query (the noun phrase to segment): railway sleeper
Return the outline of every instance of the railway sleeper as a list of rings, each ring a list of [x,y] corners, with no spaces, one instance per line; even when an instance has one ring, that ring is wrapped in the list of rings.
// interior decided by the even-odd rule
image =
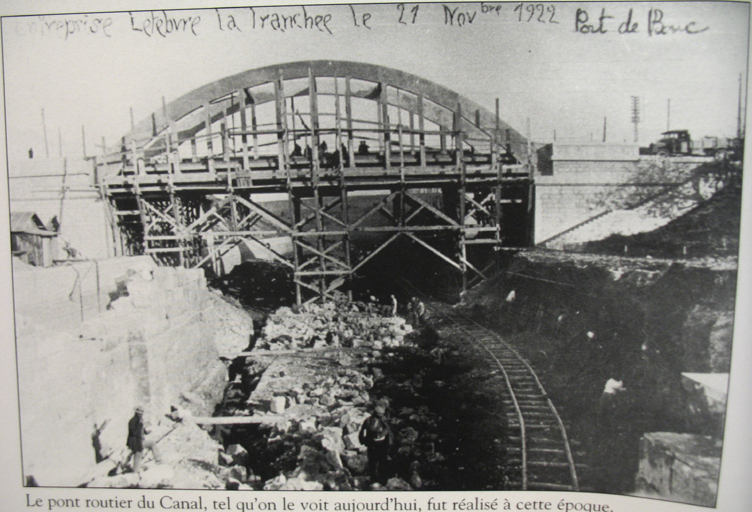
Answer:
[[[563,444],[562,438],[554,439],[539,437],[533,438],[527,437],[528,445],[534,442],[537,444],[546,444],[550,445],[553,444],[559,446]],[[521,441],[521,437],[517,436],[507,436],[506,440],[516,442],[514,446],[518,446]]]
[[[545,411],[540,409],[534,410],[530,410],[524,407],[520,407],[522,416],[526,421],[530,420],[543,421],[549,421],[553,423],[558,423],[556,420],[556,416],[550,411]],[[518,416],[514,411],[510,411],[507,416],[510,420],[514,421]]]
[[[525,428],[531,430],[535,429],[536,430],[548,430],[559,429],[558,425],[550,424],[531,424],[525,423]],[[508,424],[509,428],[521,428],[521,424]]]
[[[575,486],[563,484],[540,482],[534,482],[528,481],[527,490],[543,490],[566,491],[575,491],[579,490]],[[522,482],[518,481],[509,481],[506,488],[513,489],[522,489]]]
[[[568,462],[544,461],[536,461],[528,459],[527,464],[529,466],[549,467],[554,468],[565,468],[569,470],[570,466]],[[584,469],[588,467],[585,464],[575,463],[574,465],[576,469]]]
[[[555,454],[559,454],[564,455],[566,452],[562,449],[544,448],[540,448],[530,447],[525,451],[528,453]],[[517,446],[510,446],[506,448],[507,452],[516,453],[521,452],[521,447]],[[586,456],[584,452],[573,452],[572,455],[578,458]]]

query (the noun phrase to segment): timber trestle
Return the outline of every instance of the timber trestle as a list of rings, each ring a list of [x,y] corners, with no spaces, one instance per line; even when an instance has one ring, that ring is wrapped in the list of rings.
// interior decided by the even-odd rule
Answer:
[[[223,258],[231,251],[260,250],[293,271],[298,303],[329,298],[379,253],[398,239],[408,239],[462,273],[464,289],[470,277],[485,278],[483,267],[494,251],[529,247],[532,235],[533,183],[525,151],[526,141],[498,118],[498,100],[495,114],[440,86],[408,74],[382,67],[349,62],[311,61],[263,68],[220,80],[173,101],[136,126],[113,148],[105,149],[97,164],[99,183],[111,207],[116,250],[120,254],[152,254],[161,264],[211,268],[221,275]]]

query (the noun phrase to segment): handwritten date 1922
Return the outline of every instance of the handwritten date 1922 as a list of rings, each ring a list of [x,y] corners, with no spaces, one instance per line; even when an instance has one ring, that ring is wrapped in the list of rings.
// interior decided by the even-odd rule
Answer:
[[[555,20],[556,7],[552,4],[534,3],[520,3],[515,6],[514,12],[519,12],[518,19],[519,22],[527,22],[536,21],[542,23],[547,23],[558,24],[559,22]]]

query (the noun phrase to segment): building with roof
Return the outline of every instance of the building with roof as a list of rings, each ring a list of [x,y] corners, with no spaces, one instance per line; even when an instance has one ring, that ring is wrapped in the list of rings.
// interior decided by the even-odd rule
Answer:
[[[52,265],[57,253],[57,233],[47,228],[35,212],[11,212],[11,246],[13,256],[30,265],[47,267]]]

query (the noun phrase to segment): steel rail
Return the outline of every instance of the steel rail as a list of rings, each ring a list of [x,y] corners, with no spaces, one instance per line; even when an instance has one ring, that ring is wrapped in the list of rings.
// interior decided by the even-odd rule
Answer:
[[[519,400],[519,393],[512,388],[508,370],[483,339],[477,339],[462,322],[468,324],[493,338],[503,349],[513,355],[516,361],[524,366],[527,377],[531,377],[537,389],[555,420],[555,425],[561,436],[562,451],[567,460],[566,464],[571,482],[571,486],[562,486],[574,491],[579,491],[580,487],[575,463],[564,423],[537,375],[525,358],[513,347],[494,332],[475,321],[455,311],[450,314],[445,311],[446,305],[429,302],[428,307],[466,332],[470,340],[485,349],[492,357],[502,370],[508,385],[511,399],[518,417],[524,416]],[[527,426],[520,417],[520,430],[522,478],[522,490],[527,490],[530,486],[528,471],[531,464],[546,467],[554,467],[551,463],[531,461],[528,452],[527,442],[531,439],[528,430],[534,426],[528,423]],[[533,486],[544,487],[550,487],[550,485],[543,482],[538,482]]]
[[[579,491],[580,487],[575,464],[565,426],[557,410],[532,367],[518,351],[491,330],[455,311],[447,311],[448,306],[436,301],[427,301],[426,306],[438,316],[447,320],[459,331],[463,331],[474,345],[490,355],[494,363],[502,372],[516,418],[519,422],[520,437],[509,437],[520,441],[520,452],[521,490],[527,490],[531,488],[561,490]],[[546,469],[556,468],[568,470],[569,485],[561,483],[539,481],[531,483],[529,473],[530,466]],[[554,427],[561,435],[561,441],[542,439],[561,445],[561,448],[528,448],[528,442],[532,439],[530,430],[546,431]],[[523,387],[526,379],[533,380],[528,385],[533,387],[544,401],[537,407],[531,403],[524,405],[520,401],[531,401],[522,396],[512,383],[516,382],[518,387]],[[504,356],[495,354],[487,342],[472,330],[479,331],[484,335],[492,338],[502,351],[507,353],[509,358],[514,360],[514,365],[521,368],[506,368],[511,363],[503,361]],[[565,455],[566,462],[558,462],[547,460],[534,460],[530,458],[534,455]],[[525,422],[526,414],[533,423]],[[405,281],[411,288],[418,290],[412,284]],[[547,426],[546,421],[554,424]]]
[[[527,371],[526,376],[531,377],[555,420],[556,426],[561,436],[564,454],[567,460],[567,465],[571,482],[571,490],[579,491],[579,483],[569,441],[563,421],[531,365],[510,345],[495,333],[475,321],[455,312],[449,315],[435,304],[428,303],[430,308],[466,332],[471,340],[480,346],[491,355],[504,374],[513,404],[515,408],[515,412],[520,420],[522,486],[522,490],[527,490],[529,486],[529,478],[528,473],[529,465],[534,462],[529,460],[527,443],[529,438],[528,431],[533,426],[525,424],[522,409],[519,404],[518,393],[514,391],[509,378],[509,373],[503,363],[489,347],[485,341],[477,339],[457,318],[458,316],[464,322],[471,324],[476,328],[489,335],[505,350],[512,354],[517,361],[522,364]],[[545,467],[545,463],[540,464]]]
[[[486,351],[494,360],[504,375],[505,383],[508,391],[513,402],[514,408],[517,415],[520,426],[521,434],[521,456],[522,478],[522,490],[527,490],[527,444],[525,422],[522,411],[513,388],[510,378],[505,367],[492,351],[483,343],[479,343],[480,347]],[[441,315],[455,324],[459,330],[463,330],[462,326],[455,319],[445,315]],[[429,304],[429,308],[436,311],[436,308]]]

